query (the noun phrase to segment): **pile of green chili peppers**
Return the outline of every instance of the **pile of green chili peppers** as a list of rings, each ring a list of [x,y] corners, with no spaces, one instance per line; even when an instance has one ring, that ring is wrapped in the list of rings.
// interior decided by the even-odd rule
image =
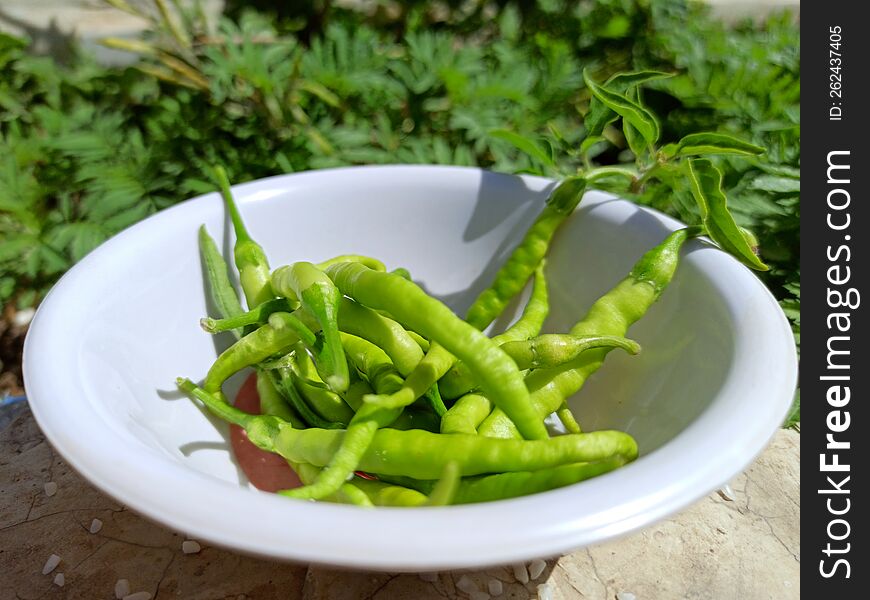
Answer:
[[[244,428],[253,444],[286,459],[305,485],[278,493],[293,498],[334,501],[365,506],[429,506],[499,500],[557,488],[611,471],[637,458],[637,445],[630,435],[617,431],[583,432],[566,404],[615,347],[635,355],[641,348],[625,336],[630,325],[643,316],[672,279],[684,241],[703,232],[696,227],[677,230],[640,258],[628,276],[595,302],[567,334],[540,334],[549,309],[544,259],[554,234],[579,203],[587,185],[582,177],[567,178],[557,187],[519,245],[463,319],[414,283],[406,269],[387,270],[380,260],[349,254],[318,263],[300,262],[272,270],[262,247],[251,238],[233,199],[226,174],[220,166],[214,171],[235,230],[234,261],[248,310],[243,307],[219,249],[203,226],[198,239],[215,317],[202,319],[201,326],[210,333],[231,331],[238,340],[219,355],[200,385],[179,377],[178,386],[219,418]],[[221,390],[226,379],[245,368],[255,368],[262,415],[253,415],[232,407]],[[509,329],[491,338],[482,333],[532,280],[532,292],[520,317]],[[567,433],[551,436],[544,419],[555,412]]]

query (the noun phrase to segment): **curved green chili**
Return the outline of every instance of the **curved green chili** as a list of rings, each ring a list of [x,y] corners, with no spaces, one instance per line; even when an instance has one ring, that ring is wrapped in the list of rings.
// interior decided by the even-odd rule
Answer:
[[[276,416],[288,422],[293,426],[299,428],[303,428],[308,425],[297,412],[290,405],[284,398],[278,390],[271,376],[266,372],[258,370],[256,374],[256,387],[260,401],[260,414]]]
[[[434,485],[428,495],[425,506],[445,506],[453,503],[459,487],[461,479],[461,473],[458,463],[451,461],[446,464],[440,478]]]
[[[564,399],[563,402],[555,412],[560,421],[567,432],[577,434],[582,433],[582,429],[576,419],[567,403]]]
[[[586,316],[571,329],[571,334],[579,336],[601,334],[624,336],[630,325],[640,319],[659,297],[672,278],[678,265],[680,249],[686,240],[701,233],[698,228],[688,228],[673,232],[659,245],[647,252],[635,265],[629,275],[593,304]],[[558,409],[564,400],[578,391],[589,376],[599,368],[610,349],[602,348],[585,352],[572,361],[553,369],[541,369],[534,371],[527,376],[526,383],[531,394],[531,401],[541,419]],[[479,434],[492,437],[515,437],[518,432],[507,416],[496,407],[478,429]]]
[[[294,325],[297,320],[288,313],[273,313],[270,317],[270,323],[259,328],[238,340],[224,352],[220,354],[207,373],[203,387],[209,392],[218,392],[225,380],[235,373],[246,367],[253,366],[276,354],[289,352],[293,345],[299,342],[300,338]]]
[[[517,497],[551,490],[571,485],[616,469],[627,463],[623,456],[614,456],[591,462],[584,462],[568,464],[532,471],[509,472],[463,478],[458,483],[452,502],[454,504],[463,504],[492,501]],[[425,494],[431,493],[437,483],[431,480],[421,481],[403,477],[385,477],[395,485],[402,485]]]
[[[270,284],[270,270],[268,260],[261,246],[251,238],[242,219],[232,194],[226,172],[221,166],[215,166],[213,171],[226,206],[229,211],[236,239],[234,247],[234,258],[238,270],[241,286],[250,309],[274,297]]]
[[[530,297],[519,319],[507,330],[503,333],[493,337],[493,342],[500,345],[510,341],[525,340],[538,334],[541,329],[549,311],[549,304],[548,293],[544,269],[546,261],[542,259],[536,268],[534,274],[534,281]],[[440,389],[443,396],[449,399],[457,398],[471,391],[476,386],[467,366],[461,362],[457,362],[439,382]]]
[[[272,275],[272,289],[278,294],[291,300],[300,299],[303,307],[314,316],[320,326],[323,337],[323,349],[318,355],[317,366],[325,382],[330,388],[339,393],[344,392],[349,384],[349,376],[338,329],[338,316],[341,299],[341,294],[328,276],[322,271],[310,263],[302,261],[276,269]]]
[[[527,389],[515,364],[481,332],[459,318],[447,307],[427,294],[415,284],[395,275],[373,271],[357,263],[341,263],[329,266],[326,272],[342,292],[370,308],[387,310],[398,321],[442,346],[450,353],[466,362],[495,405],[502,407],[527,439],[547,439],[547,431],[529,402]]]
[[[620,348],[631,354],[636,355],[640,350],[640,346],[637,342],[620,336],[606,335],[545,334],[528,340],[507,342],[500,346],[514,361],[520,370],[558,367],[575,359],[583,353],[594,348]]]
[[[485,328],[500,314],[511,299],[522,290],[531,275],[544,257],[556,230],[574,210],[581,200],[586,188],[586,180],[579,175],[563,180],[550,196],[544,209],[527,231],[523,239],[497,273],[491,286],[479,295],[468,311],[465,320],[474,327],[481,330]]]
[[[292,380],[296,388],[311,408],[329,422],[342,423],[348,424],[355,414],[338,393],[333,391],[322,382],[316,372],[315,367],[304,347],[297,343],[292,354],[288,358],[288,368]]]
[[[353,479],[353,485],[365,493],[375,506],[396,507],[413,507],[425,505],[428,500],[427,496],[415,490],[401,486],[380,481],[372,480],[357,477]]]
[[[199,228],[198,241],[203,267],[205,272],[210,299],[220,318],[225,320],[233,318],[244,313],[237,293],[229,278],[228,267],[214,240],[208,233],[204,224]],[[237,324],[227,328],[238,338],[242,336],[242,331]]]
[[[459,398],[449,410],[441,417],[440,433],[456,433],[477,434],[477,428],[490,413],[494,407],[488,398],[482,395],[470,393]]]
[[[365,402],[365,398],[350,422],[344,436],[316,480],[309,485],[284,492],[284,495],[297,498],[318,499],[333,494],[350,475],[358,469],[359,463],[371,444],[378,429],[389,426],[398,418],[403,409],[386,409]],[[402,379],[384,351],[368,341],[342,332],[340,336],[341,340],[348,348],[347,357],[368,379],[375,392],[389,394],[402,386]]]
[[[343,484],[336,493],[331,496],[324,498],[324,500],[346,504],[350,504],[358,506],[371,507],[375,505],[370,498],[368,494],[357,486],[355,481]],[[298,476],[301,482],[306,485],[316,480],[322,469],[309,464],[287,461],[290,466]],[[278,490],[278,494],[285,494],[286,490]]]
[[[374,258],[362,255],[350,254],[346,254],[337,256],[316,264],[318,269],[323,270],[333,264],[344,262],[356,262],[364,265],[373,270],[382,272],[386,271],[385,265],[380,261]]]
[[[595,348],[620,348],[632,354],[637,354],[641,347],[634,341],[618,336],[589,335],[581,336],[566,334],[546,334],[527,340],[506,342],[500,345],[501,349],[511,357],[520,370],[557,367],[575,359],[582,353]],[[442,388],[447,389],[452,396],[458,393],[465,394],[476,388],[477,384],[466,370],[458,367],[464,367],[458,362],[453,371],[449,372],[439,384]]]
[[[308,426],[324,429],[344,429],[347,425],[347,421],[339,422],[330,421],[324,418],[309,406],[295,385],[293,374],[289,367],[282,367],[267,372],[274,386],[289,405]]]
[[[261,325],[268,321],[269,316],[276,312],[292,312],[296,307],[285,298],[276,298],[265,302],[246,312],[242,311],[231,316],[217,319],[207,317],[200,320],[201,328],[209,333],[218,333],[224,331],[236,329],[252,325]]]
[[[415,341],[423,352],[426,353],[430,350],[430,342],[426,339],[417,333],[412,331],[407,331],[408,335]]]
[[[413,370],[423,357],[423,352],[418,344],[399,323],[376,312],[348,298],[341,298],[338,314],[338,326],[341,331],[366,339],[379,347],[385,352],[401,375],[406,376]]]
[[[569,434],[543,440],[497,439],[465,434],[438,434],[420,430],[376,429],[369,445],[363,452],[357,468],[365,472],[404,476],[419,479],[436,479],[441,477],[447,464],[455,461],[462,476],[519,471],[535,471],[571,463],[596,461],[617,456],[632,461],[637,455],[637,444],[630,435],[617,431],[599,431],[577,435]],[[178,378],[178,387],[201,402],[218,417],[244,428],[250,440],[261,449],[277,453],[290,461],[325,466],[334,461],[337,453],[345,444],[350,431],[328,430],[314,428],[299,430],[277,417],[249,414],[230,406],[183,378]]]

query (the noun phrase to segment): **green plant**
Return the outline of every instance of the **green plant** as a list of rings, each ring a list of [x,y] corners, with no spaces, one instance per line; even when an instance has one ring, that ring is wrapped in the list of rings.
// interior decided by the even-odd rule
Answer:
[[[0,166],[0,305],[33,306],[68,268],[112,234],[177,201],[214,189],[204,174],[209,164],[223,163],[235,182],[313,168],[366,163],[423,163],[475,165],[511,173],[543,169],[540,157],[520,150],[508,139],[513,134],[534,140],[544,155],[555,157],[556,173],[573,172],[584,164],[578,150],[586,141],[585,155],[593,167],[631,165],[635,160],[623,131],[609,123],[594,144],[582,123],[593,99],[581,76],[585,67],[601,82],[619,70],[656,70],[675,75],[646,83],[643,101],[660,118],[661,145],[671,144],[698,130],[726,133],[767,149],[753,159],[714,157],[735,223],[757,234],[761,259],[771,268],[761,277],[781,302],[800,341],[799,237],[800,95],[798,26],[785,15],[762,24],[723,25],[707,18],[700,7],[678,0],[649,3],[626,0],[451,2],[402,4],[403,10],[394,13],[389,2],[366,3],[350,9],[324,5],[278,18],[248,10],[214,23],[193,12],[151,11],[152,30],[128,47],[143,56],[135,68],[102,68],[82,55],[70,55],[66,67],[28,54],[26,42],[0,34]],[[636,191],[617,177],[595,182],[691,222],[698,222],[697,205],[687,184],[677,192],[677,203],[669,202],[671,186],[650,178]]]

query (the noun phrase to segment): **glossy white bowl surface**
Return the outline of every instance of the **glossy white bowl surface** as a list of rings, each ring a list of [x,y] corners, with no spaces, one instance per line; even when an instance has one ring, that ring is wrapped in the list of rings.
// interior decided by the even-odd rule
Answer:
[[[637,358],[616,352],[570,403],[584,429],[620,428],[634,435],[642,457],[620,470],[580,484],[533,496],[485,504],[441,508],[364,510],[349,506],[293,501],[251,489],[228,452],[227,429],[174,390],[175,376],[203,377],[226,338],[211,338],[197,326],[206,309],[196,232],[202,222],[225,249],[232,243],[219,196],[210,193],[156,214],[103,244],[67,273],[40,306],[26,341],[24,364],[26,388],[33,412],[49,440],[70,464],[102,490],[142,514],[197,539],[264,556],[352,567],[411,571],[482,566],[552,555],[628,533],[684,508],[739,473],[762,450],[784,418],[796,384],[796,354],[789,326],[773,297],[751,272],[723,253],[698,241],[688,244],[678,274],[658,304],[629,333],[644,346]],[[501,175],[470,168],[403,166],[336,169],[269,178],[233,188],[251,232],[267,250],[273,265],[356,252],[381,258],[389,268],[406,267],[427,290],[461,313],[491,278],[540,209],[554,182],[542,178]],[[639,256],[680,224],[673,220],[602,193],[591,191],[555,238],[548,263],[552,308],[546,331],[566,331],[594,300],[622,278]]]

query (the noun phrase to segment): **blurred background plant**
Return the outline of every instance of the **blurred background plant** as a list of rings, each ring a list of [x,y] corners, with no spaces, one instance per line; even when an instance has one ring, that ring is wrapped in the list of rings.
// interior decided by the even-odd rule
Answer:
[[[0,324],[0,360],[10,365],[21,346],[13,316],[36,305],[62,273],[108,237],[160,209],[214,187],[202,174],[207,164],[222,163],[235,183],[275,174],[351,164],[418,163],[473,165],[501,171],[562,175],[581,166],[581,144],[596,164],[611,165],[635,161],[620,128],[607,126],[600,137],[589,138],[582,122],[591,101],[581,75],[587,68],[598,82],[620,70],[655,69],[677,74],[645,85],[643,101],[661,118],[663,145],[700,130],[731,133],[768,149],[757,159],[718,157],[730,206],[739,224],[757,234],[762,258],[772,269],[760,275],[780,301],[800,342],[799,210],[800,124],[799,28],[790,14],[727,25],[708,16],[705,7],[680,0],[645,1],[503,0],[392,1],[228,2],[223,18],[210,18],[195,2],[106,0],[117,9],[146,18],[150,27],[139,39],[105,39],[104,44],[139,56],[133,67],[102,67],[78,51],[68,55],[64,64],[28,53],[28,42],[0,33],[0,194],[0,300],[5,318]],[[691,222],[698,222],[688,186],[651,185],[638,192],[615,180],[611,189]],[[799,400],[789,422],[799,421]]]

